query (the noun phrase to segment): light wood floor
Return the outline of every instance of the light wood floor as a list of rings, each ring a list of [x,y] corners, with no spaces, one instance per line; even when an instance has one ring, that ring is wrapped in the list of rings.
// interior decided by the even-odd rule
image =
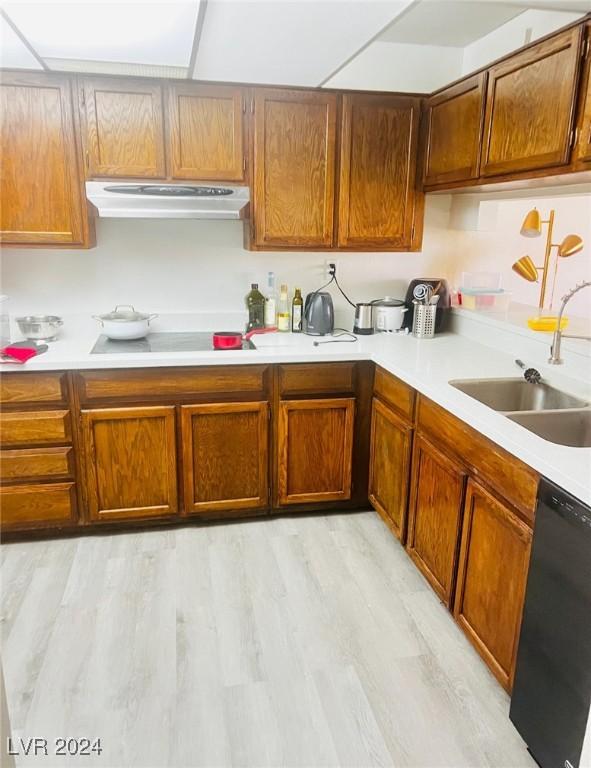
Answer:
[[[100,758],[17,758],[17,766],[142,766],[412,766],[424,768],[528,768],[534,765],[507,717],[509,701],[395,539],[372,511],[360,514],[294,518],[2,546],[2,653],[13,737],[101,737],[104,751]]]

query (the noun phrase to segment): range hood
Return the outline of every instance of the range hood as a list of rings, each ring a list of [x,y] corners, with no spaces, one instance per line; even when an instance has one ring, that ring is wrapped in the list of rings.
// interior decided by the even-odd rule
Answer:
[[[248,215],[249,191],[248,186],[219,186],[194,184],[164,183],[144,183],[135,181],[113,182],[87,181],[86,186],[86,195],[91,204],[95,207],[99,217],[116,218],[214,219],[242,219]]]

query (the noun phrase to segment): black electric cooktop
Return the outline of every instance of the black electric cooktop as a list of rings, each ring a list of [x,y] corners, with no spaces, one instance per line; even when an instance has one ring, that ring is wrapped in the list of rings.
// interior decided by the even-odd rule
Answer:
[[[213,334],[209,332],[154,332],[141,339],[129,340],[113,340],[104,335],[99,336],[90,354],[139,353],[194,352],[213,351]],[[256,348],[252,341],[243,340],[242,349],[247,350]],[[215,350],[222,353],[227,350]]]

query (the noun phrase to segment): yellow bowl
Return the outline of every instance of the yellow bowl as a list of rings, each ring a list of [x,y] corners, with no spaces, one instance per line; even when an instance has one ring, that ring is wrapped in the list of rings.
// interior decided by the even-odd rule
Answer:
[[[535,331],[550,332],[554,332],[557,328],[557,316],[540,316],[538,317],[533,317],[528,319],[527,323],[529,328]],[[563,330],[568,327],[569,321],[568,317],[562,316],[560,323],[560,330]]]

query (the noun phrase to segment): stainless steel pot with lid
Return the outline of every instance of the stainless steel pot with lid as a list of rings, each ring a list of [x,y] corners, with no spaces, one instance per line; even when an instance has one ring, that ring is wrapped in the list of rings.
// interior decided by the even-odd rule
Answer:
[[[150,321],[157,317],[157,314],[148,314],[136,311],[132,305],[117,305],[113,311],[100,315],[93,315],[93,317],[99,321],[104,330],[105,335],[112,339],[122,339],[128,340],[142,338],[148,334]]]

